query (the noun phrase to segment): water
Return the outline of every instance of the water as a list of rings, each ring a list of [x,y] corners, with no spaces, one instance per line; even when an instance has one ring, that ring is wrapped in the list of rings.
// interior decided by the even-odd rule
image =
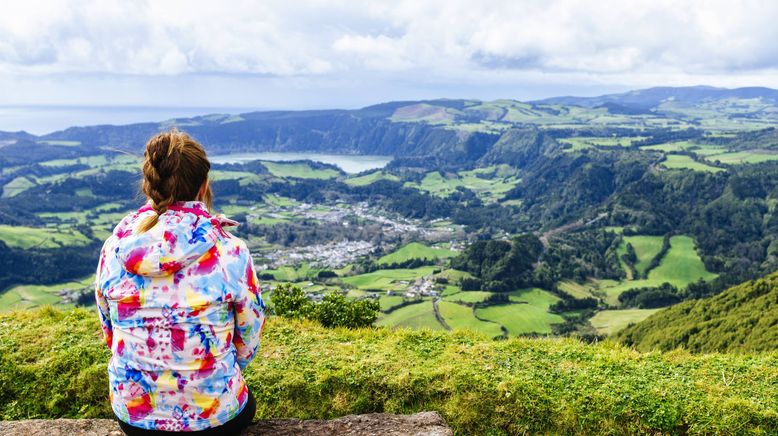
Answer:
[[[146,122],[159,122],[174,118],[191,117],[216,113],[235,114],[249,112],[258,109],[227,107],[153,107],[131,106],[0,106],[0,131],[18,131],[23,130],[33,134],[40,135],[45,134],[75,126],[87,126],[105,124],[119,125]]]
[[[329,164],[333,164],[337,166],[347,173],[353,174],[372,169],[383,168],[392,160],[392,156],[364,155],[348,155],[326,154],[311,152],[260,152],[256,153],[241,153],[213,156],[209,156],[210,161],[217,164],[234,163],[241,163],[256,160],[274,161],[279,162],[301,160],[310,160]]]

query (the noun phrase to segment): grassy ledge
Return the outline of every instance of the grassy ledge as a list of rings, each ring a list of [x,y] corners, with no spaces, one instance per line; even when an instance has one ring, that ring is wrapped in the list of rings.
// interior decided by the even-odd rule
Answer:
[[[641,353],[610,342],[590,346],[570,339],[512,339],[495,342],[475,333],[374,329],[353,330],[327,329],[309,322],[295,322],[275,317],[269,320],[261,351],[245,375],[258,402],[257,418],[330,418],[347,414],[375,412],[409,413],[424,410],[439,410],[458,434],[521,434],[526,433],[611,434],[637,433],[704,434],[776,434],[778,430],[778,357],[777,353],[691,355],[685,352]],[[0,419],[111,417],[107,397],[106,363],[110,353],[102,344],[94,312],[85,309],[63,310],[45,308],[0,315]]]

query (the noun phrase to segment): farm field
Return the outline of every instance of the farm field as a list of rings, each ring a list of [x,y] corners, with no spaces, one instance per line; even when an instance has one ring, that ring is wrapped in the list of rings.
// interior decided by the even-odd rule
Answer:
[[[379,258],[377,263],[381,265],[400,263],[414,259],[420,259],[433,260],[449,258],[457,254],[455,251],[446,249],[432,247],[416,242],[412,242],[391,253]]]
[[[19,285],[10,288],[0,294],[0,312],[13,310],[26,309],[47,305],[70,306],[70,304],[62,304],[62,297],[58,294],[61,292],[84,290],[85,289],[94,291],[94,276],[90,276],[81,280],[51,285]]]
[[[0,239],[10,247],[27,249],[35,247],[44,248],[55,248],[63,246],[81,246],[89,244],[90,240],[85,236],[77,231],[73,230],[62,231],[55,229],[4,225],[0,225]]]
[[[420,183],[406,182],[405,186],[412,187],[442,197],[446,197],[457,191],[458,186],[473,190],[483,201],[494,202],[500,199],[507,192],[519,183],[520,179],[517,170],[507,165],[498,165],[472,170],[459,172],[459,173],[435,171],[427,173]]]
[[[407,282],[432,274],[435,269],[434,265],[411,269],[397,269],[379,270],[364,274],[346,277],[341,280],[345,283],[360,289],[395,290],[398,291],[404,290],[407,286]],[[400,282],[406,282],[405,284]]]
[[[669,169],[688,169],[696,171],[712,172],[714,173],[724,171],[724,168],[719,168],[701,163],[694,160],[689,156],[685,155],[668,154],[665,161],[661,162],[663,166]],[[716,155],[717,158],[722,155]]]
[[[696,251],[693,239],[687,236],[680,235],[670,238],[670,248],[662,260],[659,266],[650,271],[647,279],[633,280],[627,280],[620,282],[609,280],[603,280],[600,285],[600,289],[606,296],[605,302],[614,306],[618,305],[618,296],[626,290],[644,287],[657,287],[667,282],[680,289],[691,283],[700,279],[711,280],[717,276],[715,273],[708,272]]]
[[[511,336],[516,336],[533,333],[544,334],[550,334],[552,331],[551,324],[565,322],[561,315],[549,313],[546,309],[531,304],[515,303],[497,305],[476,309],[476,317],[497,323],[505,327]]]
[[[500,336],[503,334],[499,324],[483,321],[476,318],[471,307],[466,306],[446,301],[440,301],[438,304],[440,314],[451,329],[469,329],[483,334],[492,338]]]
[[[626,246],[628,243],[632,245],[638,260],[635,265],[638,274],[642,275],[656,255],[661,251],[663,240],[663,236],[652,236],[638,235],[636,236],[625,236],[617,251],[620,260],[626,252]],[[624,270],[630,273],[626,265],[623,265]],[[622,264],[625,262],[621,260]]]
[[[778,160],[778,153],[771,153],[755,151],[738,151],[708,156],[706,160],[713,161],[717,161],[723,164],[730,164],[734,165],[739,164],[749,164],[758,163],[775,160]]]
[[[381,171],[374,171],[364,175],[354,177],[350,177],[345,180],[345,183],[352,186],[365,186],[381,180],[399,181],[398,177],[392,174]]]
[[[425,328],[436,330],[443,330],[444,328],[435,317],[433,309],[433,304],[431,300],[426,300],[394,310],[392,313],[382,315],[376,322],[377,326],[394,327]]]
[[[341,174],[337,171],[331,168],[321,169],[313,169],[308,163],[288,162],[278,162],[262,161],[262,165],[266,167],[271,174],[277,177],[284,178],[322,179],[328,179],[335,178]]]
[[[622,310],[605,310],[599,312],[589,320],[598,333],[605,335],[610,335],[623,329],[630,324],[639,322],[662,309],[624,309]]]

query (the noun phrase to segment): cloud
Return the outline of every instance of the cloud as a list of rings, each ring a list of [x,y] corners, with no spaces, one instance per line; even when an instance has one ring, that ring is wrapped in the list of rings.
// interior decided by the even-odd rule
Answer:
[[[501,88],[506,97],[519,88],[537,98],[535,89],[564,88],[572,83],[590,89],[671,84],[758,85],[777,86],[778,54],[778,3],[767,0],[746,0],[736,3],[718,0],[493,0],[485,3],[468,0],[298,0],[235,0],[228,3],[200,0],[129,1],[115,0],[12,0],[4,3],[0,21],[0,94],[15,102],[46,100],[44,94],[35,94],[36,85],[63,101],[69,93],[81,92],[93,81],[111,83],[104,95],[72,96],[74,101],[122,98],[154,100],[156,92],[127,93],[126,89],[143,90],[143,83],[206,83],[234,93],[223,97],[244,103],[238,84],[257,86],[246,94],[258,99],[263,95],[283,96],[274,87],[294,93],[319,92],[321,101],[334,95],[350,102],[376,100],[386,95],[491,96]],[[57,84],[74,84],[71,90],[57,88]]]

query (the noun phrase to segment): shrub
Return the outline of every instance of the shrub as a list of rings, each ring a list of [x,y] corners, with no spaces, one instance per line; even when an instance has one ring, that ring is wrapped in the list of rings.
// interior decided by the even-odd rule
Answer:
[[[333,293],[325,295],[320,303],[315,303],[307,298],[304,292],[299,287],[287,283],[278,285],[274,291],[272,300],[274,314],[288,318],[316,320],[326,327],[343,327],[354,328],[371,326],[376,319],[380,308],[379,303],[373,299],[352,300],[339,293]]]

